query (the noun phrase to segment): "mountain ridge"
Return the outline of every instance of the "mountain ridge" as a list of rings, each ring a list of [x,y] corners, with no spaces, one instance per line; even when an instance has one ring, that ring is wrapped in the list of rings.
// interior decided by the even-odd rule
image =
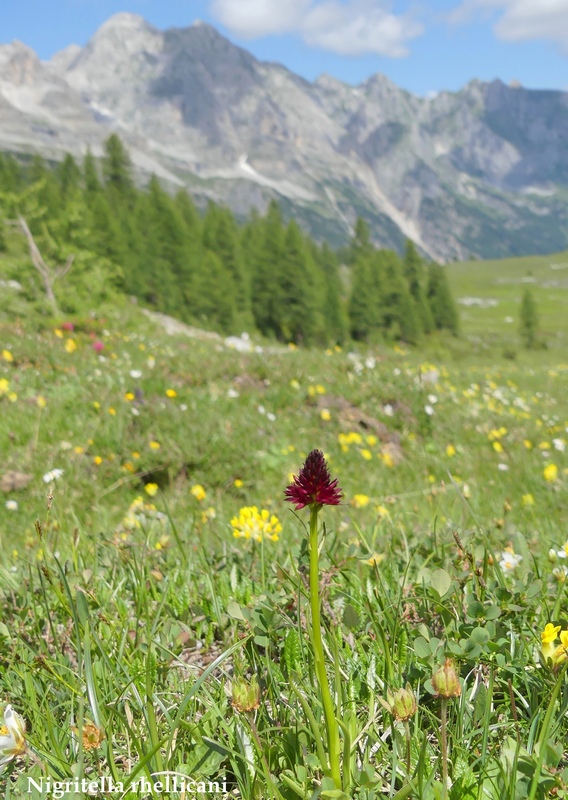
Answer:
[[[358,214],[370,222],[377,243],[400,250],[407,236],[429,256],[440,261],[560,251],[568,244],[568,93],[507,86],[498,80],[487,84],[475,79],[458,92],[443,91],[430,98],[417,97],[378,73],[354,87],[324,73],[311,83],[277,63],[261,62],[206,23],[159,31],[138,14],[120,13],[106,21],[83,48],[72,44],[44,63],[24,44],[0,45],[0,149],[61,159],[66,151],[81,157],[88,149],[100,156],[104,139],[117,131],[128,147],[141,181],[153,172],[172,187],[186,185],[198,199],[224,202],[243,217],[255,206],[262,211],[274,196],[315,235],[339,245],[349,237]]]

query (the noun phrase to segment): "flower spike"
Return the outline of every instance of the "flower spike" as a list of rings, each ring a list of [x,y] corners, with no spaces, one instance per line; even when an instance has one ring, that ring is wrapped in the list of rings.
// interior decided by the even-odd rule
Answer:
[[[339,505],[342,498],[342,491],[338,485],[338,479],[332,480],[329,471],[324,455],[320,450],[313,450],[307,457],[303,466],[298,475],[294,477],[294,481],[285,490],[285,500],[296,504],[295,509],[299,510],[307,506]]]

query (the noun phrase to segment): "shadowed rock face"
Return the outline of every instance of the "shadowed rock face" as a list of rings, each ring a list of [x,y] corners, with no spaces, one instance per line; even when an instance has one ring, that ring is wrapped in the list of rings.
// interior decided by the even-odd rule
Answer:
[[[255,206],[263,210],[273,196],[281,201],[287,213],[295,214],[312,233],[339,245],[348,238],[357,214],[368,218],[378,244],[399,249],[407,236],[437,260],[557,251],[567,246],[568,216],[563,199],[568,182],[568,93],[511,88],[498,81],[489,84],[473,81],[458,93],[443,92],[431,99],[418,98],[400,89],[383,75],[376,75],[355,88],[326,75],[311,84],[277,64],[261,63],[206,24],[160,32],[135,14],[118,14],[106,22],[83,49],[72,45],[45,64],[21,43],[0,46],[0,148],[17,152],[39,152],[50,158],[61,158],[66,151],[82,156],[89,146],[97,156],[109,132],[118,131],[129,147],[141,181],[153,172],[173,187],[185,184],[200,198],[226,202],[241,216]]]

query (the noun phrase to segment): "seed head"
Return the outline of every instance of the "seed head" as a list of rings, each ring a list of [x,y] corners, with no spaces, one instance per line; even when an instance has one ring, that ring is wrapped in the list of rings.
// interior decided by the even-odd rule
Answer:
[[[457,697],[461,696],[461,685],[457,674],[455,668],[454,662],[450,659],[446,659],[445,663],[435,671],[432,677],[432,684],[435,690],[437,696],[446,699]]]

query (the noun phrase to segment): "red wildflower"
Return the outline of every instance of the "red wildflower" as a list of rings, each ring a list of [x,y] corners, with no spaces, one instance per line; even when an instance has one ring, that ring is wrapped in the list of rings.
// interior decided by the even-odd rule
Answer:
[[[320,450],[313,450],[308,456],[298,476],[294,476],[294,481],[285,490],[285,500],[296,503],[296,511],[307,506],[338,505],[342,497],[342,491],[338,485],[338,479],[332,480],[329,471],[324,455]]]
[[[98,353],[102,352],[104,348],[104,343],[98,340],[95,340],[92,344],[93,349]]]
[[[73,323],[69,322],[63,322],[60,327],[64,330],[69,332],[74,331],[74,327]]]

